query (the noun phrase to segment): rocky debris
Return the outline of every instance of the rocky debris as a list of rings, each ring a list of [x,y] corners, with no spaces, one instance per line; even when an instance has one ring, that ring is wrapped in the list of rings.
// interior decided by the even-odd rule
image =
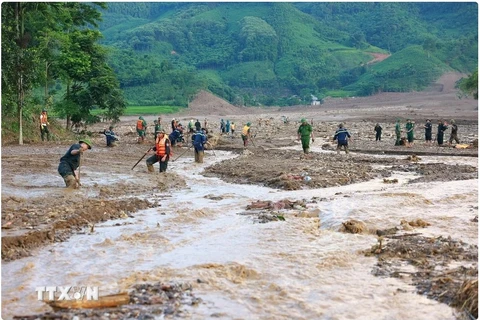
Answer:
[[[362,221],[352,219],[342,223],[342,225],[339,230],[341,232],[350,233],[354,234],[363,233],[368,231],[367,225]]]
[[[384,178],[383,181],[383,183],[390,184],[398,183],[398,179],[394,178],[396,179],[390,179]]]
[[[418,162],[422,159],[421,158],[414,154],[412,155],[407,156],[406,160],[414,162]]]
[[[253,217],[254,222],[259,223],[266,223],[274,221],[286,221],[284,215],[277,212],[269,211],[257,211],[253,212],[242,212],[237,214],[242,215]]]
[[[440,302],[445,303],[477,318],[478,314],[478,246],[467,244],[459,240],[455,240],[450,237],[427,237],[417,234],[407,234],[390,239],[381,237],[378,244],[365,251],[366,256],[375,255],[379,259],[372,273],[378,276],[398,277],[410,279],[411,283],[416,286],[418,293]],[[412,265],[417,271],[405,271],[407,265]],[[460,263],[462,267],[452,267],[452,262]],[[418,221],[412,222],[419,225]]]
[[[275,202],[269,201],[262,201],[260,200],[253,202],[249,205],[247,205],[246,210],[265,210],[267,209],[272,210],[291,209],[295,209],[300,210],[306,208],[306,201],[302,200],[291,201],[287,199],[286,199]]]
[[[14,319],[32,320],[71,319],[89,319],[93,320],[114,319],[153,319],[169,317],[185,317],[189,315],[188,310],[184,307],[198,305],[202,300],[193,294],[192,286],[187,283],[174,283],[176,282],[163,283],[159,282],[151,284],[147,283],[143,284],[135,284],[129,293],[130,299],[129,304],[111,308],[83,309],[64,309],[53,312],[47,312],[42,314],[19,316],[14,316]]]

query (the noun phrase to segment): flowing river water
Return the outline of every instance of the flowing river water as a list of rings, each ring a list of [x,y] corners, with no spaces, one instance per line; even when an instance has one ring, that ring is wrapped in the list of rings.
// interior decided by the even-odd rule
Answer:
[[[218,179],[203,177],[201,171],[213,162],[233,158],[232,153],[217,151],[215,159],[210,157],[204,165],[193,165],[191,159],[182,159],[169,165],[169,169],[187,177],[187,188],[164,196],[160,207],[137,212],[133,218],[111,221],[96,226],[94,232],[74,235],[67,242],[53,244],[39,250],[32,256],[2,264],[2,315],[5,320],[15,315],[33,314],[51,310],[45,303],[37,300],[36,286],[98,286],[101,295],[124,291],[136,283],[174,280],[193,283],[195,295],[203,300],[197,307],[188,307],[188,314],[194,319],[218,318],[223,319],[455,319],[454,309],[415,293],[415,288],[405,280],[373,276],[372,269],[378,260],[374,257],[367,257],[360,252],[377,243],[376,235],[368,234],[348,234],[337,231],[347,219],[361,220],[379,229],[397,226],[401,219],[410,220],[420,218],[435,223],[420,231],[427,236],[450,236],[476,245],[478,238],[477,224],[469,222],[478,209],[478,180],[407,184],[414,174],[397,172],[390,178],[398,178],[398,184],[384,184],[382,179],[344,186],[312,190],[280,191],[260,186],[231,184]],[[258,224],[249,215],[239,215],[247,205],[256,200],[310,200],[314,197],[320,200],[308,203],[308,211],[318,212],[318,218],[302,218],[286,215],[286,220]],[[436,161],[477,165],[477,158],[423,157],[424,162]],[[100,182],[101,176],[91,176]]]

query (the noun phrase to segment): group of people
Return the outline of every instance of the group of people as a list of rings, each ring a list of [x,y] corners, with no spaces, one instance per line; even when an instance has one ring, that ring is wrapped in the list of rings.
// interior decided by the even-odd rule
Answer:
[[[410,148],[413,144],[414,138],[414,123],[411,119],[407,119],[407,122],[405,126],[406,139],[401,137],[402,132],[401,128],[400,119],[397,119],[395,126],[395,130],[396,138],[395,146],[404,145]],[[449,128],[447,121],[443,120],[439,120],[437,127],[437,131],[436,140],[439,146],[444,145],[444,135],[445,131]],[[425,135],[425,142],[428,144],[433,144],[432,135],[433,126],[431,120],[427,119],[424,125]],[[458,138],[458,126],[453,118],[450,123],[451,131],[449,139],[449,144],[452,144],[454,140],[457,144],[461,142]],[[381,135],[381,128],[380,130],[380,137]]]
[[[168,137],[164,129],[160,130],[156,136],[155,145],[151,150],[156,153],[146,160],[147,168],[149,172],[154,172],[153,164],[159,162],[159,172],[166,172],[170,158],[173,156],[172,147],[176,145],[179,146],[178,140],[180,129],[183,133],[183,129],[179,123],[175,123],[173,118],[172,123],[172,128],[173,130]],[[191,141],[194,148],[194,158],[196,163],[203,163],[205,146],[208,142],[207,132],[205,128],[196,127],[191,136]]]
[[[154,120],[155,129],[154,133],[155,139],[155,146],[148,151],[152,150],[156,153],[146,160],[148,172],[154,171],[153,164],[160,162],[160,172],[166,172],[169,160],[172,156],[172,146],[180,146],[184,140],[183,135],[184,129],[181,123],[174,118],[171,123],[171,132],[168,136],[161,125],[161,116]],[[79,179],[74,171],[79,167],[81,156],[84,151],[93,148],[90,140],[84,139],[71,146],[67,152],[60,160],[58,171],[63,178],[67,187],[75,187],[79,185]],[[195,162],[203,163],[205,147],[208,142],[207,118],[203,127],[198,119],[191,119],[188,124],[188,134],[191,134],[191,141],[195,156]],[[396,140],[395,145],[404,145],[408,147],[413,146],[415,124],[408,118],[403,131],[398,118],[395,125]],[[307,158],[310,151],[310,143],[315,141],[312,125],[303,117],[297,131],[297,138],[301,143],[304,154]],[[351,135],[341,122],[333,135],[333,141],[337,141],[337,154],[343,149],[348,155],[349,151],[348,146]],[[50,139],[48,127],[49,123],[45,108],[40,116],[40,126],[42,142],[46,134],[47,141]],[[136,127],[140,143],[145,142],[147,123],[141,115],[137,121]],[[247,148],[249,141],[253,141],[251,130],[251,122],[247,122],[243,127],[241,134],[244,148]],[[444,132],[450,127],[446,121],[438,121],[436,141],[440,146],[444,141]],[[102,131],[106,138],[107,147],[114,147],[119,138],[113,131],[114,127],[110,126],[108,130]],[[220,124],[220,130],[222,134],[235,133],[235,123],[221,119]],[[450,145],[453,141],[460,143],[458,136],[458,127],[453,118],[450,122],[451,133],[449,140]],[[432,143],[432,122],[428,118],[424,126],[426,143]],[[374,128],[376,142],[381,140],[383,128],[378,122]],[[402,132],[406,132],[406,138],[401,138]]]
[[[227,134],[227,135],[231,133],[232,135],[232,137],[235,133],[235,128],[236,126],[234,122],[229,122],[231,121],[227,119],[225,123],[224,119],[221,119],[220,124],[220,130],[221,134]]]

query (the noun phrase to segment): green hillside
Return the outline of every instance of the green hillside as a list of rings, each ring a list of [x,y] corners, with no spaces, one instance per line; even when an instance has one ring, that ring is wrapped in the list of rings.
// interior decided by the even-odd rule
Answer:
[[[200,89],[206,89],[234,103],[250,105],[286,105],[310,102],[311,94],[321,98],[330,95],[367,95],[382,91],[401,91],[422,90],[446,70],[456,70],[469,73],[477,68],[478,36],[477,3],[267,3],[153,3],[108,3],[100,28],[103,35],[103,44],[110,48],[109,62],[117,75],[128,103],[142,105],[173,105],[186,106],[190,98]],[[366,64],[373,58],[371,52],[392,53],[388,59],[373,65]]]

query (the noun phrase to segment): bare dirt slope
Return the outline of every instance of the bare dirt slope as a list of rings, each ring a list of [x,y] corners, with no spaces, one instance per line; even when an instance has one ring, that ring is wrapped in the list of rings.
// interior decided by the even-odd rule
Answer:
[[[244,107],[238,107],[231,104],[229,102],[210,93],[202,90],[195,97],[189,104],[188,110],[185,112],[191,115],[207,116],[216,115],[221,116],[246,114],[249,109]]]

